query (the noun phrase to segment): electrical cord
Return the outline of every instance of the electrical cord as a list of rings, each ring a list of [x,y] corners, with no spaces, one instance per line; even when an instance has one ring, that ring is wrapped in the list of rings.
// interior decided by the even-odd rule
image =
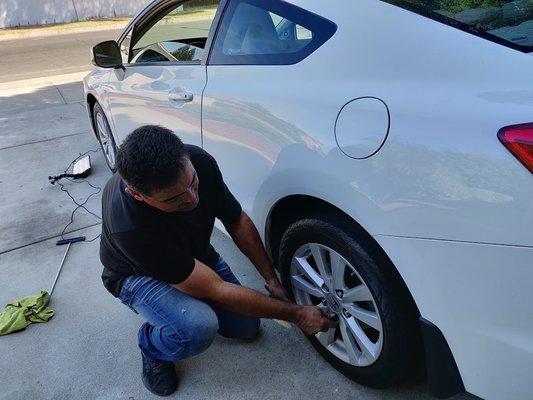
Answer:
[[[101,221],[101,216],[98,215],[90,210],[85,206],[90,199],[101,192],[101,187],[94,185],[86,179],[79,180],[71,179],[73,178],[72,174],[68,174],[68,171],[76,161],[90,153],[97,153],[102,149],[98,148],[96,149],[92,149],[80,154],[73,160],[70,163],[61,175],[57,176],[55,180],[50,180],[51,184],[57,183],[61,191],[66,193],[68,196],[76,206],[70,216],[70,220],[63,229],[60,236],[63,241],[64,235],[67,229],[74,221],[74,215],[79,209],[83,209],[88,213]],[[91,193],[81,202],[76,201],[64,184],[59,181],[59,179],[65,179],[70,182],[78,184],[81,183],[85,183],[95,190]],[[98,239],[101,234],[98,234],[97,236],[89,240],[85,241],[81,243],[89,243]]]

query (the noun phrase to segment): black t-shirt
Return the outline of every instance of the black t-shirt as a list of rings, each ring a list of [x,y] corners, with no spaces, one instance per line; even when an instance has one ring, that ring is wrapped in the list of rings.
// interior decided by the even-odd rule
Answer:
[[[106,183],[102,197],[102,233],[100,243],[100,258],[104,268],[102,275],[104,286],[115,296],[119,295],[123,278],[130,275],[149,276],[166,283],[175,284],[182,282],[191,274],[196,259],[214,268],[219,256],[210,243],[210,238],[214,224],[214,219],[218,218],[225,223],[235,222],[241,214],[241,206],[224,183],[221,173],[214,158],[201,148],[191,145],[186,145],[190,160],[196,171],[199,179],[199,203],[194,210],[186,212],[163,212],[141,201],[135,199],[125,191],[126,184],[117,173]]]

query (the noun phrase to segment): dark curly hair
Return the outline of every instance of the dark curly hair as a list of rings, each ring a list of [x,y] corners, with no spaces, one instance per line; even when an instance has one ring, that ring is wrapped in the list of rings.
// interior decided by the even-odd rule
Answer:
[[[166,188],[176,183],[179,179],[184,169],[188,154],[183,142],[169,129],[155,125],[145,125],[136,129],[128,135],[118,150],[116,163],[118,172],[122,178],[128,185],[142,194],[148,196],[155,192]]]

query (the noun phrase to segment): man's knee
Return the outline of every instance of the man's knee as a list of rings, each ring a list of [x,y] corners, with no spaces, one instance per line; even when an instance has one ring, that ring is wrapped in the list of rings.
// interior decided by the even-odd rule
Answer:
[[[187,323],[182,325],[179,330],[171,332],[169,336],[169,341],[173,347],[172,351],[177,360],[193,356],[206,350],[212,343],[218,331],[218,322],[215,313],[210,310],[212,312],[202,312],[197,315],[187,319]]]
[[[213,311],[212,316],[204,321],[200,321],[191,328],[188,340],[189,345],[193,350],[194,354],[200,353],[206,350],[211,345],[215,338],[219,327],[218,325],[218,321]]]

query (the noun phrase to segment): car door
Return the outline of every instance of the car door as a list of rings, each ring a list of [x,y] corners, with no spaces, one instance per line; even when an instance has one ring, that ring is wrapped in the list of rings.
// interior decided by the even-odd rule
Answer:
[[[257,196],[270,174],[295,152],[316,147],[316,142],[308,134],[310,128],[301,124],[302,116],[324,111],[323,106],[328,99],[316,94],[316,84],[324,74],[314,67],[312,62],[300,63],[329,39],[337,28],[332,22],[289,3],[277,0],[230,0],[226,6],[210,51],[207,68],[208,82],[204,91],[202,118],[202,129],[204,148],[215,157],[229,186],[241,203],[245,211],[254,219],[254,202],[261,203]],[[325,118],[312,123],[323,123],[323,132],[331,132],[330,120]]]
[[[158,3],[153,11],[134,23],[132,34],[126,35],[120,45],[125,63],[123,69],[118,68],[111,73],[107,88],[109,104],[114,124],[116,137],[119,143],[134,129],[144,124],[157,124],[171,129],[185,142],[201,146],[201,96],[206,83],[206,66],[202,65],[204,50],[219,1],[207,0],[195,0],[193,1],[170,1]]]

